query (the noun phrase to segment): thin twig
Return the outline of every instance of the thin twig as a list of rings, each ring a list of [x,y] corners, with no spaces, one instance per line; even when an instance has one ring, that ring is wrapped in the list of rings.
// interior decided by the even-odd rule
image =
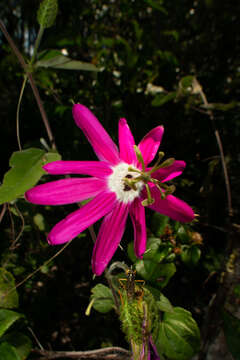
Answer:
[[[21,212],[18,208],[16,204],[14,204],[14,206],[22,222],[22,226],[20,231],[16,238],[13,242],[10,247],[10,250],[14,250],[18,241],[22,235],[24,230],[25,225],[25,221],[23,216]]]
[[[232,203],[231,190],[228,172],[225,159],[222,142],[221,139],[219,132],[216,126],[214,116],[212,111],[209,107],[209,103],[205,94],[202,89],[201,85],[200,84],[196,78],[194,78],[193,83],[193,87],[198,90],[197,91],[201,98],[206,109],[206,113],[209,117],[212,123],[214,132],[219,150],[224,176],[226,191],[227,195],[228,209],[228,213],[229,217],[232,217],[233,213]]]
[[[4,203],[0,214],[0,224],[2,220],[6,211],[7,207],[7,203]]]
[[[31,273],[14,287],[12,288],[4,294],[3,293],[2,297],[8,296],[7,295],[16,289],[20,286],[24,284],[25,282],[31,278],[44,267],[50,263],[50,262],[64,251],[66,247],[70,245],[71,241],[69,241],[55,254],[34,271]]]
[[[50,360],[51,359],[69,358],[74,359],[107,359],[111,360],[130,359],[130,353],[128,350],[118,347],[110,347],[106,348],[86,351],[51,351],[35,349],[34,348],[33,352],[43,356]]]
[[[22,55],[15,44],[11,37],[7,31],[3,22],[0,19],[0,29],[1,29],[13,51],[17,57],[25,72],[28,78],[37,103],[47,132],[49,140],[53,149],[56,149],[56,145],[54,141],[54,139],[50,126],[46,113],[44,108],[37,88],[31,73],[29,71],[29,67],[26,63]]]

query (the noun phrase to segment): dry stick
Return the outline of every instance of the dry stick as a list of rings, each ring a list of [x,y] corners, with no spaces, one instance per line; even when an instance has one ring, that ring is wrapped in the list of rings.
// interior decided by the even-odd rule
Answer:
[[[130,359],[130,353],[128,350],[118,347],[108,347],[108,348],[92,350],[88,351],[50,351],[35,349],[34,348],[33,352],[43,356],[47,359],[58,359],[62,358],[81,359],[107,359],[112,360],[123,359]]]
[[[38,91],[31,73],[30,74],[28,66],[26,63],[22,55],[7,31],[3,22],[0,19],[0,28],[5,36],[8,42],[23,68],[28,78],[37,103],[44,123],[48,136],[50,142],[53,149],[56,149],[56,145],[54,141],[54,137],[53,137],[49,122],[45,111]]]

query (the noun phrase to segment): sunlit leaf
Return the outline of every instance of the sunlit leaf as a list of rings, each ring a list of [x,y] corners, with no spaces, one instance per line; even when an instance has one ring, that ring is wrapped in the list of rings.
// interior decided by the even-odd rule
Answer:
[[[0,188],[0,204],[14,200],[25,193],[29,188],[33,187],[46,172],[42,168],[43,165],[53,161],[59,160],[62,158],[58,153],[52,152],[47,153],[43,150],[35,148],[31,148],[22,151],[14,152],[11,157],[9,164],[11,168],[5,175],[4,177],[2,186]]]

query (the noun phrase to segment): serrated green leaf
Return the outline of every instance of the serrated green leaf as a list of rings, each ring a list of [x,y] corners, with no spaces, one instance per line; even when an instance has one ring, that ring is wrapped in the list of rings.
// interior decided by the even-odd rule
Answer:
[[[57,153],[51,152],[47,153],[40,149],[35,148],[31,148],[26,150],[15,152],[11,156],[9,164],[11,168],[4,176],[3,183],[0,188],[0,204],[14,200],[25,193],[29,189],[35,185],[39,180],[46,172],[42,168],[42,166],[50,162],[61,159],[61,156]]]
[[[10,344],[6,342],[2,342],[4,343],[0,343],[0,359],[3,360],[21,360],[21,359],[18,355],[15,348]]]
[[[26,360],[31,351],[32,347],[32,343],[29,337],[19,332],[10,332],[10,333],[3,336],[2,340],[6,342],[15,348],[15,350],[20,359],[21,360]],[[1,360],[1,356],[0,358]]]
[[[172,360],[187,360],[191,359],[194,354],[199,350],[200,344],[200,332],[196,322],[192,317],[191,313],[184,309],[179,307],[175,307],[173,312],[165,312],[161,323],[159,329],[159,333],[157,339],[155,343],[160,353],[162,353]]]
[[[57,69],[73,70],[94,71],[99,71],[99,70],[96,66],[91,63],[82,62],[77,60],[74,60],[62,54],[58,51],[51,50],[49,53],[45,53],[45,55],[41,57],[39,61],[36,62],[35,66],[48,68],[49,67]]]
[[[91,290],[92,294],[90,298],[94,300],[93,307],[96,310],[102,313],[106,313],[110,311],[114,306],[114,300],[113,295],[110,289],[106,286],[102,284],[98,284]]]
[[[13,311],[12,310],[0,309],[0,337],[4,334],[7,329],[17,320],[21,317],[23,316],[23,315]]]
[[[152,102],[152,106],[159,107],[157,106],[161,106],[170,101],[174,99],[175,99],[176,95],[176,92],[170,92],[167,94],[163,94],[161,93],[156,95]]]
[[[240,360],[240,344],[239,340],[240,336],[240,320],[225,310],[223,313],[223,327],[225,336],[229,351],[230,351],[233,356],[235,360]]]
[[[160,296],[159,300],[156,302],[158,307],[160,311],[167,312],[173,312],[174,310],[174,309],[169,300],[161,293]]]
[[[0,307],[3,308],[8,308],[10,309],[18,307],[18,294],[15,288],[15,280],[12,274],[3,268],[0,268]]]
[[[57,0],[43,0],[39,7],[37,14],[37,20],[40,26],[44,27],[42,28],[47,28],[51,27],[54,23],[57,15],[58,9],[58,4]]]

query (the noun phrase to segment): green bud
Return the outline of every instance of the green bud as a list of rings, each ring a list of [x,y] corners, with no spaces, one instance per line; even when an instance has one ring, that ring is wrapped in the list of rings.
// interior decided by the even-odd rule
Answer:
[[[58,9],[58,4],[57,0],[43,0],[40,5],[37,14],[37,20],[39,24],[42,28],[47,28],[51,27],[54,23],[57,15]]]

